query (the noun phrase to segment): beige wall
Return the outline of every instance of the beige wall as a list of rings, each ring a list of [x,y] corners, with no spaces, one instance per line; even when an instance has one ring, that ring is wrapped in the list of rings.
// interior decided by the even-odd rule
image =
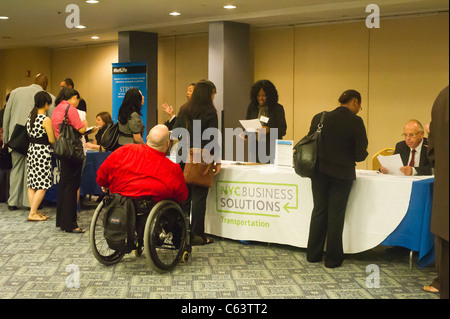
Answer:
[[[5,50],[0,50],[0,69],[1,73],[0,80],[0,107],[4,107],[6,95],[16,88],[23,86],[27,86],[33,83],[35,76],[39,73],[46,73],[50,81],[51,75],[51,50],[46,48],[30,47],[26,48]],[[50,82],[49,84],[49,90],[51,87]]]
[[[160,107],[163,103],[167,103],[173,106],[176,113],[179,109],[186,101],[186,93],[188,85],[192,83],[208,77],[208,34],[198,34],[194,35],[171,37],[163,37],[159,39],[158,50],[158,122],[162,123],[168,119],[168,116],[162,111]]]
[[[414,118],[421,121],[424,126],[431,120],[431,107],[437,95],[449,82],[449,25],[448,15],[442,15],[410,19],[396,19],[384,21],[380,29],[372,31],[370,35],[370,75],[369,79],[370,107],[368,115],[369,123],[369,136],[370,140],[369,151],[371,155],[383,147],[393,147],[401,138],[404,123],[410,119]]]
[[[252,47],[254,54],[254,79],[270,79],[278,89],[281,103],[285,108],[288,127],[286,138],[297,141],[307,133],[313,115],[323,110],[333,110],[338,104],[337,99],[344,90],[352,88],[360,91],[363,99],[361,116],[366,124],[369,140],[369,156],[365,163],[359,164],[357,168],[370,168],[370,159],[375,152],[384,147],[392,147],[401,139],[402,127],[409,118],[416,118],[424,124],[429,123],[431,106],[437,94],[449,81],[449,35],[448,14],[414,17],[381,20],[381,29],[366,29],[364,21],[348,23],[253,30]],[[51,80],[50,91],[56,95],[59,90],[59,82],[67,76],[73,77],[76,88],[87,101],[88,109],[88,120],[92,126],[96,113],[105,110],[111,111],[112,89],[111,63],[118,61],[117,43],[55,50],[36,48],[0,51],[0,98],[3,104],[6,93],[15,87],[31,83],[33,79],[25,77],[25,71],[30,69],[32,75],[38,72],[47,72]],[[198,34],[186,36],[161,37],[159,41],[158,108],[158,122],[162,123],[168,118],[159,108],[165,101],[178,109],[186,102],[185,91],[190,83],[208,77],[208,34]],[[242,101],[243,107],[247,107],[249,100]]]
[[[57,96],[60,89],[60,82],[69,76],[74,82],[75,88],[85,100],[87,105],[87,120],[90,126],[95,125],[95,117],[99,112],[106,111],[111,112],[112,108],[112,63],[118,63],[118,45],[115,43],[111,44],[103,44],[64,49],[52,50],[52,93]]]

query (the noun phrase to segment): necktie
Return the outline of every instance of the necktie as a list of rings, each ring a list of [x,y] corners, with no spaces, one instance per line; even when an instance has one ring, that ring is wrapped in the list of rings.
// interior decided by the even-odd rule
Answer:
[[[409,165],[409,166],[414,167],[414,162],[415,154],[416,150],[414,148],[411,152],[411,159]]]

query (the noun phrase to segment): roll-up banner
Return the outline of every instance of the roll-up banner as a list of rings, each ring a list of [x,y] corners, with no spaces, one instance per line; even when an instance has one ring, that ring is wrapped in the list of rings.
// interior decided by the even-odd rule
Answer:
[[[119,110],[126,92],[132,88],[138,88],[144,96],[144,104],[141,111],[142,115],[141,118],[145,127],[145,132],[148,132],[147,121],[147,63],[133,62],[131,63],[112,63],[112,116],[113,120],[117,119]]]

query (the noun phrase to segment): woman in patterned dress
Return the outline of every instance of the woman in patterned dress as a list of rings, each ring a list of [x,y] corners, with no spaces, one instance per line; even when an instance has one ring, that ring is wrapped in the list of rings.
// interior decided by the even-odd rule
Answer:
[[[28,196],[30,204],[30,212],[28,217],[28,221],[44,221],[48,219],[48,216],[37,210],[44,197],[46,190],[53,185],[52,173],[50,143],[54,142],[55,138],[52,126],[51,119],[45,115],[52,103],[52,99],[48,93],[44,91],[40,91],[34,96],[35,104],[27,120],[27,131],[30,141],[27,157],[27,178]]]

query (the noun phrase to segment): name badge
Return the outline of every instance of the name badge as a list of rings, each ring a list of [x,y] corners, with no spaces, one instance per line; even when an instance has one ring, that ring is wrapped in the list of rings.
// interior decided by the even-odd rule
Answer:
[[[261,116],[260,119],[260,121],[267,124],[269,120],[269,118],[265,116]]]

